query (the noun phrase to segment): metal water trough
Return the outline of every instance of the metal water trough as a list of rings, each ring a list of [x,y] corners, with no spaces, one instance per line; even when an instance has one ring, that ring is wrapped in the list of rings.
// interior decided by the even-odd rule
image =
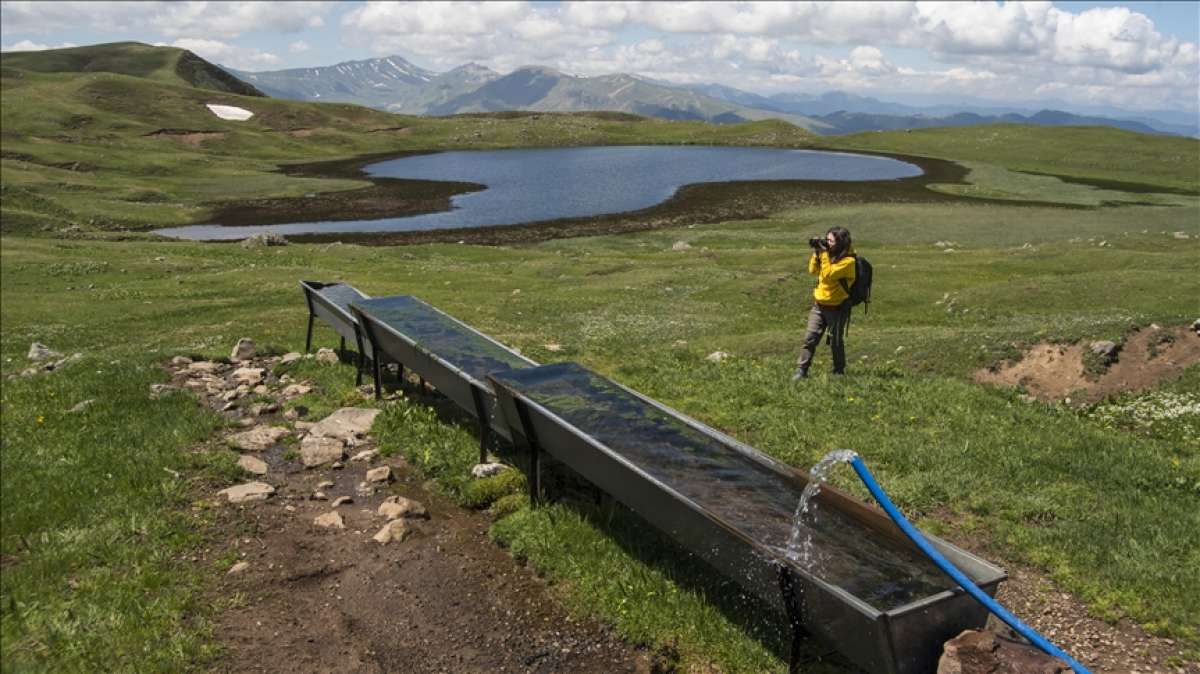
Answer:
[[[540,498],[539,456],[545,452],[572,469],[757,596],[785,612],[793,627],[793,671],[797,668],[797,647],[804,633],[815,635],[865,670],[893,674],[923,674],[934,671],[942,645],[964,629],[983,627],[987,611],[943,576],[928,591],[899,595],[890,601],[868,601],[846,589],[854,582],[831,582],[826,573],[818,575],[785,557],[773,532],[774,545],[762,539],[764,531],[755,523],[763,518],[788,521],[807,480],[807,475],[661,404],[570,362],[491,374],[501,416],[510,427],[515,443],[531,451],[530,497]],[[885,514],[828,485],[818,497],[823,518],[832,518],[851,533],[848,554],[857,554],[869,544],[900,559],[915,550]],[[990,595],[1006,577],[1004,571],[956,547],[929,535],[931,542]],[[691,465],[697,469],[694,482],[675,474]],[[622,427],[631,427],[637,436],[621,437]],[[651,455],[662,458],[638,463]]]
[[[495,419],[495,394],[485,375],[493,371],[536,367],[537,363],[521,355],[481,332],[412,296],[394,296],[353,302],[351,309],[373,351],[398,363],[402,369],[408,367],[479,421],[482,461],[486,460],[486,449],[490,433],[494,431],[506,439],[511,439],[506,425]],[[379,359],[374,359],[374,382],[376,399],[381,396]]]
[[[344,351],[347,338],[353,340],[356,345],[357,356],[356,371],[356,385],[360,385],[366,359],[374,360],[373,350],[369,342],[363,338],[357,322],[349,308],[351,302],[367,299],[370,297],[348,284],[338,282],[328,283],[313,281],[300,281],[300,287],[304,293],[309,312],[305,352],[311,351],[314,321],[317,317],[331,326],[341,337],[341,350]]]

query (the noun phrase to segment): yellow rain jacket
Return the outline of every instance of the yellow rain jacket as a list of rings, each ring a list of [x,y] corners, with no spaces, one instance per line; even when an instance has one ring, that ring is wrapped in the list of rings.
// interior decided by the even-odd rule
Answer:
[[[816,253],[810,257],[808,269],[809,273],[818,277],[818,282],[813,292],[813,296],[817,303],[826,306],[838,306],[848,298],[848,293],[841,283],[844,279],[846,287],[853,284],[856,278],[855,254],[852,246],[845,257],[835,263],[831,263],[829,253],[821,250],[819,260]]]

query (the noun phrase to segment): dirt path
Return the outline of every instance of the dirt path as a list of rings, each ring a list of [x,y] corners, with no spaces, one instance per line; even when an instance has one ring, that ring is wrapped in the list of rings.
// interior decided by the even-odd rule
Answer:
[[[649,672],[651,659],[596,624],[570,618],[548,593],[546,584],[487,538],[488,516],[459,508],[409,482],[412,473],[395,459],[390,464],[402,478],[395,485],[370,498],[355,497],[355,485],[362,481],[366,466],[291,475],[276,498],[226,513],[226,529],[239,532],[213,554],[232,555],[250,564],[243,572],[226,576],[217,591],[223,597],[245,597],[245,602],[221,615],[216,632],[229,654],[215,669],[226,672],[271,672],[285,669],[303,672]],[[431,519],[414,524],[414,534],[403,542],[381,545],[370,539],[384,521],[375,511],[386,496],[396,493],[418,500],[427,506]],[[332,480],[336,486],[326,489],[329,500],[349,494],[356,502],[338,508],[345,521],[345,530],[320,529],[312,519],[330,510],[330,502],[308,500],[317,482]]]

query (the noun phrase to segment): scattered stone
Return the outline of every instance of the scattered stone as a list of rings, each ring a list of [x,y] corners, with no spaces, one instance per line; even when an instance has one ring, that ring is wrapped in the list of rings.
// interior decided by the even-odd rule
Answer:
[[[1190,238],[1189,234],[1183,231],[1173,231],[1173,237],[1178,240],[1186,240]]]
[[[237,369],[232,373],[231,378],[234,383],[238,385],[255,386],[262,382],[265,373],[263,368],[242,367]]]
[[[314,500],[323,501],[328,500],[326,493],[322,491],[316,491],[311,495],[311,499]]]
[[[260,416],[277,412],[280,408],[279,402],[270,402],[268,403],[259,403],[252,406],[251,407],[250,411],[253,416]]]
[[[945,644],[944,651],[938,663],[937,674],[997,674],[1006,673],[1055,674],[1072,671],[1065,661],[1046,654],[1035,647],[1006,639],[988,631],[967,630]]]
[[[325,528],[345,529],[345,525],[341,515],[336,511],[331,511],[319,516],[314,519],[314,525]]]
[[[280,365],[286,365],[301,360],[303,356],[298,352],[290,352],[283,355],[280,360]]]
[[[238,405],[236,401],[229,401],[221,406],[220,410],[224,412],[230,412],[238,409]]]
[[[544,345],[547,350],[553,352],[557,352],[561,351],[563,347],[557,343],[548,343]]]
[[[336,461],[330,465],[331,469],[336,470],[340,470],[344,468],[344,463],[341,461]]]
[[[169,361],[169,365],[176,368],[183,368],[189,365],[193,362],[191,358],[186,356],[175,356]]]
[[[479,479],[490,477],[502,472],[508,467],[503,464],[495,462],[477,464],[472,468],[471,473],[474,478]]]
[[[229,359],[235,362],[249,360],[255,357],[256,353],[256,345],[252,338],[241,338],[232,349]]]
[[[414,518],[429,519],[429,512],[420,502],[400,496],[393,496],[388,498],[379,506],[377,514],[391,520],[402,518]]]
[[[225,495],[229,503],[234,504],[254,501],[265,500],[273,494],[276,490],[271,485],[261,482],[250,482],[225,489],[218,492],[218,495]]]
[[[333,438],[318,437],[310,435],[302,440],[300,446],[300,455],[302,463],[307,469],[340,460],[344,457],[345,450],[344,443],[337,439]]]
[[[239,561],[232,566],[227,572],[227,575],[236,575],[241,573],[245,571],[249,568],[250,564],[244,561]]]
[[[312,385],[298,384],[290,384],[281,391],[281,396],[285,398],[291,398],[301,396],[307,394],[313,390]]]
[[[221,366],[220,364],[212,361],[197,361],[190,363],[187,367],[187,372],[194,374],[209,374],[217,372]]]
[[[693,247],[685,241],[679,240],[681,241],[677,241],[672,245],[671,250],[676,252],[689,250]]]
[[[244,428],[248,428],[254,426],[256,422],[253,418],[246,417],[236,420],[235,424],[239,427]]]
[[[334,500],[331,505],[332,508],[336,508],[342,505],[353,503],[353,498],[349,496],[341,496]]]
[[[245,471],[260,476],[265,475],[268,471],[268,465],[262,460],[256,457],[249,455],[241,455],[238,460],[237,465]]]
[[[390,482],[394,479],[392,473],[391,468],[387,466],[382,466],[374,469],[368,470],[365,476],[366,483],[386,483]]]
[[[301,421],[297,421],[293,424],[295,429],[299,432],[306,433],[310,431],[313,426],[315,426],[315,422]]]
[[[350,462],[369,462],[375,459],[379,454],[379,450],[364,450],[357,453],[350,458]]]
[[[1200,317],[1193,322],[1191,326],[1192,330],[1200,337]]]
[[[373,536],[373,540],[384,545],[394,542],[401,542],[411,535],[411,531],[403,518],[390,521],[386,524]]]
[[[706,356],[705,360],[711,362],[716,363],[720,363],[727,359],[731,355],[726,352],[717,350],[713,352]]]
[[[339,362],[338,354],[334,350],[327,348],[320,348],[315,357],[316,361],[320,363],[326,363],[335,364]]]
[[[309,430],[310,435],[321,437],[336,438],[345,442],[364,436],[370,429],[380,410],[376,409],[347,407],[339,409],[320,421]]]
[[[40,362],[60,357],[62,355],[52,350],[45,345],[37,342],[32,342],[27,355],[27,359],[33,362]]]
[[[955,245],[951,241],[947,241],[939,240],[934,245],[939,248],[946,248]]]
[[[70,413],[80,413],[84,411],[89,407],[95,403],[95,399],[87,399],[82,401],[71,407],[68,411]]]
[[[248,249],[275,246],[286,246],[290,242],[283,236],[274,232],[266,232],[253,235],[242,240],[239,245],[243,248]]]
[[[264,384],[259,384],[253,388],[253,393],[260,395],[267,395],[269,392],[269,388]]]
[[[174,385],[166,384],[150,384],[150,398],[156,400],[179,391],[181,390]]]
[[[259,426],[250,430],[232,435],[227,439],[228,443],[235,448],[247,451],[262,451],[268,449],[290,433],[288,429],[283,427]]]
[[[316,486],[317,489],[322,489],[331,488],[335,485],[334,481],[326,480],[325,481],[319,482]]]

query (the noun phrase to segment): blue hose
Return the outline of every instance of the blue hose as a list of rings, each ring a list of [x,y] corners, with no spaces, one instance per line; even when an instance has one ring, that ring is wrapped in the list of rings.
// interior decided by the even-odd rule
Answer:
[[[853,468],[872,495],[889,516],[911,541],[915,544],[936,564],[969,594],[1018,633],[1046,653],[1065,660],[1077,674],[1090,674],[1089,670],[1008,611],[980,589],[964,574],[931,545],[917,529],[913,527],[891,501],[874,479],[860,457],[856,457],[850,462]]]

